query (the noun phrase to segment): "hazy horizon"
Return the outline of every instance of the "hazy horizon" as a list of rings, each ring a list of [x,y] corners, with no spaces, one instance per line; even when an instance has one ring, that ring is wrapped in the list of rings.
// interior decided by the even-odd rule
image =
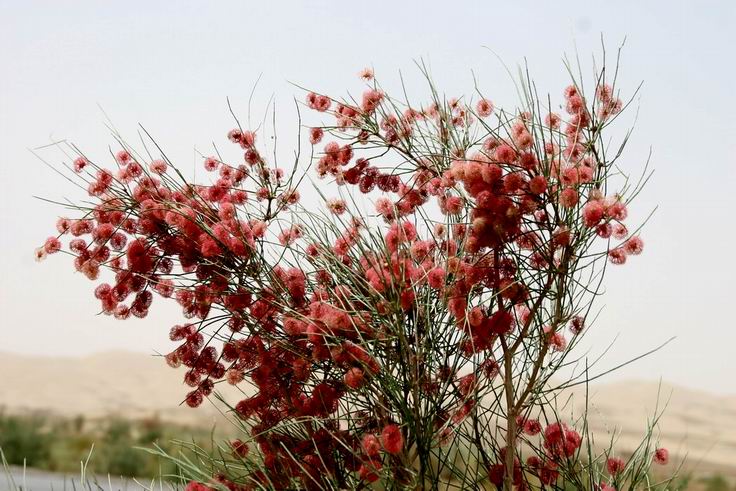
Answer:
[[[597,305],[605,307],[586,341],[593,359],[615,341],[598,370],[608,369],[660,345],[674,335],[678,338],[660,351],[607,377],[606,381],[663,378],[666,382],[726,394],[736,394],[735,326],[728,316],[736,266],[725,258],[735,241],[733,211],[736,207],[736,139],[733,50],[736,4],[731,2],[621,2],[615,5],[572,1],[567,8],[525,1],[501,6],[377,1],[359,8],[329,8],[330,2],[252,4],[222,2],[206,9],[193,2],[177,2],[176,8],[133,2],[105,7],[95,2],[76,2],[73,7],[50,2],[0,2],[0,61],[6,72],[0,79],[0,176],[3,182],[0,245],[2,251],[0,352],[70,356],[113,350],[166,353],[175,346],[166,337],[170,326],[182,321],[177,308],[157,298],[149,318],[122,322],[98,314],[99,302],[91,295],[95,284],[74,273],[70,259],[56,255],[37,265],[32,253],[54,229],[55,218],[63,211],[32,196],[59,200],[76,193],[72,185],[35,158],[28,149],[66,138],[100,158],[114,141],[105,125],[107,116],[134,141],[141,122],[173,160],[190,169],[195,163],[195,148],[205,151],[213,141],[225,146],[225,135],[233,124],[225,100],[229,96],[236,111],[246,115],[251,90],[260,76],[252,107],[260,115],[273,94],[287,128],[294,98],[304,96],[291,82],[331,94],[359,93],[362,87],[355,74],[370,65],[384,84],[396,90],[403,81],[420,95],[426,93],[414,61],[426,59],[439,86],[449,95],[471,94],[475,76],[484,92],[500,106],[514,106],[518,100],[512,83],[496,54],[512,69],[526,61],[540,91],[558,97],[568,80],[561,56],[601,57],[601,35],[610,61],[625,37],[620,77],[621,88],[631,94],[641,81],[645,82],[630,114],[637,124],[621,164],[634,172],[642,168],[652,149],[653,178],[630,212],[636,224],[657,208],[643,232],[646,251],[622,268],[609,268],[606,293]],[[281,149],[289,152],[287,135]]]

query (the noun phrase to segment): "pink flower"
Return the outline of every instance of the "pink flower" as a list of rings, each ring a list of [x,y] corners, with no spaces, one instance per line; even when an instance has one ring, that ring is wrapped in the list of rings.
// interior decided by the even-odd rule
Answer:
[[[626,260],[626,253],[624,249],[620,248],[616,248],[609,251],[608,253],[609,261],[613,264],[617,265],[621,265],[625,264]]]
[[[243,131],[242,135],[240,140],[241,146],[248,148],[253,147],[255,143],[256,138],[256,134],[251,131]]]
[[[45,242],[43,247],[44,251],[48,254],[53,254],[57,252],[61,249],[61,243],[58,238],[54,237],[49,237]]]
[[[512,147],[507,144],[503,144],[496,148],[495,153],[495,159],[500,162],[509,163],[513,162],[516,158],[516,151]]]
[[[560,194],[559,202],[561,206],[568,208],[572,208],[578,203],[579,197],[577,190],[571,187],[567,187]]]
[[[404,442],[403,436],[399,427],[394,424],[390,424],[385,426],[381,434],[381,442],[386,452],[394,455],[399,454],[403,450]]]
[[[366,67],[359,72],[359,77],[365,81],[371,81],[374,77],[374,71],[370,68]]]
[[[623,246],[625,251],[627,255],[639,255],[643,250],[644,245],[642,239],[638,236],[634,236],[636,237],[632,237],[625,242]]]
[[[383,99],[384,95],[381,92],[374,89],[370,89],[363,93],[361,108],[363,112],[368,113],[372,113],[377,107]]]
[[[307,103],[310,108],[320,112],[324,112],[328,110],[331,104],[331,100],[327,96],[319,95],[313,92],[307,93]]]
[[[613,228],[611,224],[609,223],[602,223],[596,227],[596,233],[599,237],[604,238],[610,238],[613,232]]]
[[[566,457],[568,458],[573,456],[582,443],[582,439],[576,430],[569,428],[565,423],[552,423],[545,429],[543,446],[549,453],[553,457],[557,458]]]
[[[236,128],[229,131],[227,136],[230,141],[234,143],[239,143],[242,139],[243,134],[241,130]]]
[[[332,213],[336,215],[342,215],[347,210],[345,201],[337,198],[327,200],[327,207],[330,211]]]
[[[584,323],[584,318],[580,316],[574,316],[570,323],[570,330],[573,334],[577,335],[578,334],[583,330],[585,326]]]
[[[666,465],[669,461],[669,453],[668,449],[664,448],[657,448],[654,454],[653,459],[654,462],[660,465]]]
[[[158,174],[163,174],[167,171],[167,166],[166,162],[160,159],[159,159],[152,161],[149,167],[151,171],[152,172]]]
[[[567,346],[567,342],[566,338],[562,334],[558,332],[550,333],[549,339],[549,343],[553,351],[561,352],[564,351]],[[545,328],[545,332],[548,332],[549,325]]]
[[[490,100],[486,99],[482,99],[477,102],[476,107],[477,114],[481,117],[487,117],[491,115],[494,109],[494,105]]]
[[[200,406],[203,401],[203,395],[199,390],[195,390],[188,393],[185,399],[186,404],[190,407],[193,408]],[[205,487],[206,488],[194,488],[197,489],[209,489]]]
[[[121,150],[117,152],[115,157],[118,163],[122,165],[128,164],[132,159],[129,153],[125,150]]]
[[[547,181],[545,177],[541,175],[538,175],[531,179],[528,184],[530,192],[537,195],[542,194],[546,191],[547,187]]]
[[[596,96],[600,101],[605,103],[610,101],[612,99],[613,91],[611,86],[607,84],[603,84],[598,86],[596,92]]]
[[[381,447],[379,440],[375,435],[371,434],[366,434],[362,439],[361,446],[366,455],[370,457],[374,457],[379,455]]]
[[[89,163],[87,159],[83,157],[79,157],[73,161],[73,168],[75,172],[80,173],[87,165]]]
[[[608,458],[606,463],[608,472],[613,476],[617,475],[623,471],[626,465],[624,461],[620,458],[616,458],[610,457],[612,458]]]
[[[625,225],[618,223],[617,223],[613,225],[612,230],[612,234],[614,238],[619,239],[625,239],[628,234],[628,230]]]
[[[344,378],[345,384],[349,387],[353,389],[357,389],[363,385],[364,379],[364,371],[357,367],[353,367],[346,373]]]
[[[393,217],[394,213],[393,203],[387,197],[382,197],[377,199],[375,203],[376,211],[385,218]]]
[[[214,157],[209,157],[205,159],[204,163],[204,167],[206,170],[211,172],[216,170],[219,166],[219,161]]]
[[[445,283],[445,278],[446,274],[444,269],[441,267],[436,267],[429,272],[427,279],[429,286],[435,289],[439,289],[443,287]]]
[[[363,481],[370,483],[376,482],[380,477],[378,473],[381,467],[381,460],[373,460],[362,464],[358,470],[360,479]]]
[[[545,125],[553,129],[559,129],[561,120],[560,116],[558,114],[550,112],[545,118]]]
[[[616,201],[610,204],[609,204],[606,210],[606,214],[608,217],[618,221],[623,221],[627,216],[628,212],[625,204],[619,201]],[[609,199],[607,197],[607,202]]]
[[[41,262],[42,261],[47,257],[47,253],[43,247],[40,247],[34,250],[34,257],[37,262]]]
[[[599,224],[602,219],[603,219],[605,212],[603,205],[600,201],[596,200],[592,200],[585,204],[582,211],[584,223],[587,228],[592,228]]]
[[[314,145],[319,143],[322,139],[324,134],[323,128],[316,127],[310,129],[310,143]]]
[[[199,482],[192,481],[190,482],[189,482],[185,489],[185,491],[215,491],[214,489]]]
[[[56,227],[57,231],[61,234],[65,234],[68,233],[71,227],[71,223],[72,223],[70,219],[61,217],[57,220]]]
[[[445,204],[445,208],[448,214],[453,215],[459,214],[462,210],[463,204],[463,199],[458,196],[451,196],[446,199]]]
[[[536,419],[528,419],[524,421],[523,428],[524,433],[528,435],[532,436],[536,435],[540,433],[542,428],[540,422]]]

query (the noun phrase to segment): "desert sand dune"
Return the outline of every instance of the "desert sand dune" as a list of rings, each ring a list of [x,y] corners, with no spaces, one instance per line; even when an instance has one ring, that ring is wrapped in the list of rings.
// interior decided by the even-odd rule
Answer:
[[[135,418],[157,415],[162,419],[178,423],[208,425],[223,418],[211,403],[194,410],[180,404],[189,388],[182,383],[182,373],[167,366],[161,357],[121,352],[107,352],[79,358],[60,358],[0,354],[0,406],[11,412],[41,411],[66,416],[102,417],[112,415]],[[686,388],[644,381],[627,381],[612,383],[596,383],[590,387],[589,421],[600,443],[605,443],[615,433],[618,439],[616,448],[624,452],[638,444],[645,430],[647,418],[653,416],[657,408],[665,411],[658,425],[662,444],[671,450],[676,460],[687,455],[688,468],[704,472],[717,472],[736,477],[736,396],[720,396]],[[579,387],[570,390],[572,397],[561,413],[579,415],[584,409],[584,388]],[[225,390],[229,401],[238,400],[233,388],[223,384],[217,387]]]

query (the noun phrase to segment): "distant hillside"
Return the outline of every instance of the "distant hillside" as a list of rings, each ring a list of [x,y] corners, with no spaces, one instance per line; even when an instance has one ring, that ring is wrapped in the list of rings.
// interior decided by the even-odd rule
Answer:
[[[11,412],[42,411],[67,416],[83,415],[93,417],[116,415],[131,418],[140,418],[154,415],[171,422],[202,425],[208,425],[221,418],[216,408],[206,403],[196,411],[180,404],[189,388],[183,384],[181,371],[169,368],[161,357],[122,352],[108,352],[80,358],[57,358],[0,354],[0,406]],[[644,430],[647,418],[654,414],[659,389],[660,395],[659,407],[667,406],[659,425],[662,441],[676,456],[688,455],[688,467],[705,472],[718,472],[736,477],[736,397],[722,397],[703,392],[664,384],[661,388],[654,382],[631,381],[592,385],[590,389],[589,422],[596,431],[599,443],[607,441],[612,431],[618,434],[618,448],[624,451],[637,444]],[[579,415],[584,409],[584,390],[579,387],[570,391],[570,404],[561,409],[562,413]],[[222,384],[231,401],[238,400],[234,388]]]
[[[191,388],[183,384],[183,373],[166,365],[163,357],[127,352],[106,352],[78,358],[30,356],[0,353],[0,406],[13,413],[23,411],[38,411],[73,417],[80,414],[91,417],[119,416],[129,418],[141,418],[157,415],[162,419],[172,422],[190,424],[211,424],[220,414],[212,404],[205,403],[197,411],[181,404],[185,395]]]

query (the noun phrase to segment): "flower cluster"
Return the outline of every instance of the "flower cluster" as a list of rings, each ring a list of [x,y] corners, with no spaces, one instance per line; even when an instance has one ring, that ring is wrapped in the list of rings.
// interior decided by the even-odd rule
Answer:
[[[334,121],[307,128],[318,177],[332,181],[336,195],[325,199],[323,214],[302,203],[297,167],[289,172],[270,163],[256,133],[237,127],[226,135],[241,154],[233,164],[216,157],[203,158],[202,166],[213,177],[208,185],[189,183],[166,158],[142,158],[128,147],[117,152],[113,168],[104,168],[83,155],[72,163],[96,203],[75,219],[60,218],[55,235],[36,252],[39,258],[65,249],[59,238],[66,235],[76,269],[98,284],[94,291],[104,313],[121,319],[146,316],[156,295],[177,301],[187,322],[173,327],[168,336],[177,346],[165,357],[168,365],[185,368],[186,405],[198,407],[221,382],[242,387],[245,397],[231,406],[248,436],[231,442],[232,458],[245,469],[238,478],[217,476],[216,481],[231,489],[355,487],[382,479],[413,487],[440,477],[429,462],[460,441],[475,448],[491,483],[527,489],[529,475],[550,486],[572,473],[583,439],[575,429],[554,419],[545,422],[523,416],[542,403],[535,395],[572,346],[562,331],[568,324],[575,340],[583,331],[591,299],[578,278],[606,256],[616,265],[643,251],[642,239],[626,230],[628,188],[607,194],[612,175],[600,135],[623,108],[612,87],[601,82],[590,105],[576,84],[564,89],[564,115],[533,105],[511,113],[497,109],[491,100],[433,99],[424,105],[411,106],[384,94],[367,68],[360,75],[369,85],[360,99],[343,101],[310,91],[305,106]],[[479,431],[501,413],[505,435]],[[622,472],[625,462],[608,459],[610,475]],[[373,202],[367,211],[354,205],[357,194]],[[489,403],[487,396],[500,390],[508,395]],[[654,460],[667,462],[667,450],[658,449]],[[112,280],[100,281],[102,268],[112,272]]]

